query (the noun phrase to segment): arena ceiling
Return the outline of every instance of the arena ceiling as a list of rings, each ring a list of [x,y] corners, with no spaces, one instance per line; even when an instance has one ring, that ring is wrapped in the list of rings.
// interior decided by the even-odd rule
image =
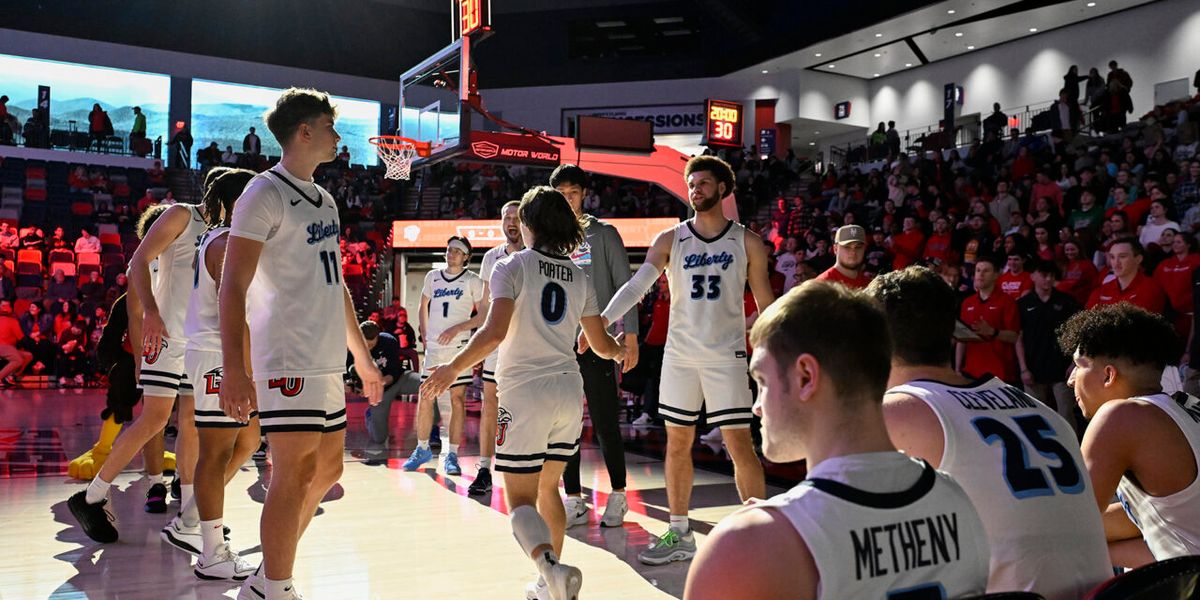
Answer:
[[[828,41],[829,51],[848,60],[885,49],[897,65],[909,62],[907,37],[930,35],[929,29],[1013,5],[1041,7],[1070,4],[1059,0],[898,0],[880,1],[802,0],[492,0],[494,35],[477,49],[480,86],[487,88],[711,77],[749,68],[819,68],[823,59],[802,54]],[[202,2],[42,0],[21,2],[5,12],[4,28],[391,80],[450,41],[451,0],[209,0]],[[847,63],[843,73],[870,78],[877,67],[865,60],[855,69]],[[956,52],[931,44],[924,54],[933,61]],[[947,21],[944,6],[961,3],[963,14]],[[886,38],[864,33],[876,24],[887,24]],[[1072,12],[1055,26],[1090,17]],[[1100,3],[1140,4],[1147,0],[1095,0]],[[992,32],[989,44],[1001,42],[1008,34]],[[976,22],[981,36],[992,28]]]

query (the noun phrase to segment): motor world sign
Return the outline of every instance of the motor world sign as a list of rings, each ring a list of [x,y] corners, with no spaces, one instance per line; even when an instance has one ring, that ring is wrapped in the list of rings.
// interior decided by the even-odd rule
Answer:
[[[557,147],[539,138],[530,135],[492,132],[472,131],[467,154],[463,157],[467,159],[473,158],[492,162],[530,164],[540,166],[553,166],[559,164],[560,154]]]

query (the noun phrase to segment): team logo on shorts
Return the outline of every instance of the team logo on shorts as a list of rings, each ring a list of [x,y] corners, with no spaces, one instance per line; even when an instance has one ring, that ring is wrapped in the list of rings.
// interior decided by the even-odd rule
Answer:
[[[273,390],[276,389],[280,390],[281,395],[285,397],[293,397],[297,396],[302,392],[304,383],[304,378],[277,378],[268,380],[268,388]]]
[[[498,410],[498,422],[496,438],[496,446],[501,446],[505,443],[506,437],[507,429],[513,418],[510,412],[505,407],[500,407]]]
[[[144,352],[144,362],[147,364],[155,364],[162,352],[168,348],[168,342],[166,338],[163,338],[158,349],[150,351]]]
[[[218,367],[209,371],[204,374],[205,388],[205,393],[208,395],[219,395],[223,371],[223,367]]]

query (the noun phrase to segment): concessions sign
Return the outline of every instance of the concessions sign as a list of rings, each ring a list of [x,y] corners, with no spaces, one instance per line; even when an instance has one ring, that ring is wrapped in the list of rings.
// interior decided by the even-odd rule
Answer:
[[[475,159],[488,162],[526,164],[538,166],[557,166],[560,161],[560,153],[558,147],[544,140],[531,135],[480,131],[472,131],[466,153],[460,158],[466,160]]]
[[[505,239],[499,220],[425,220],[421,221],[393,221],[393,246],[400,249],[422,249],[443,248],[450,236],[462,236],[468,239],[473,247],[482,251],[501,244]],[[628,219],[615,218],[604,221],[616,227],[626,247],[633,248],[646,248],[651,245],[655,236],[663,230],[678,224],[678,220],[671,218],[650,218]]]

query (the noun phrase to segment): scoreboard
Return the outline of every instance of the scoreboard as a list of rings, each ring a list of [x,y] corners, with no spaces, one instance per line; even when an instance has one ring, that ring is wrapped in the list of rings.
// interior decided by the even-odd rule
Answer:
[[[736,102],[708,99],[706,103],[706,130],[704,143],[709,146],[742,148],[743,119],[744,113],[742,104]]]
[[[468,37],[480,31],[487,31],[491,29],[490,0],[458,0],[457,13],[455,17],[459,37]]]

